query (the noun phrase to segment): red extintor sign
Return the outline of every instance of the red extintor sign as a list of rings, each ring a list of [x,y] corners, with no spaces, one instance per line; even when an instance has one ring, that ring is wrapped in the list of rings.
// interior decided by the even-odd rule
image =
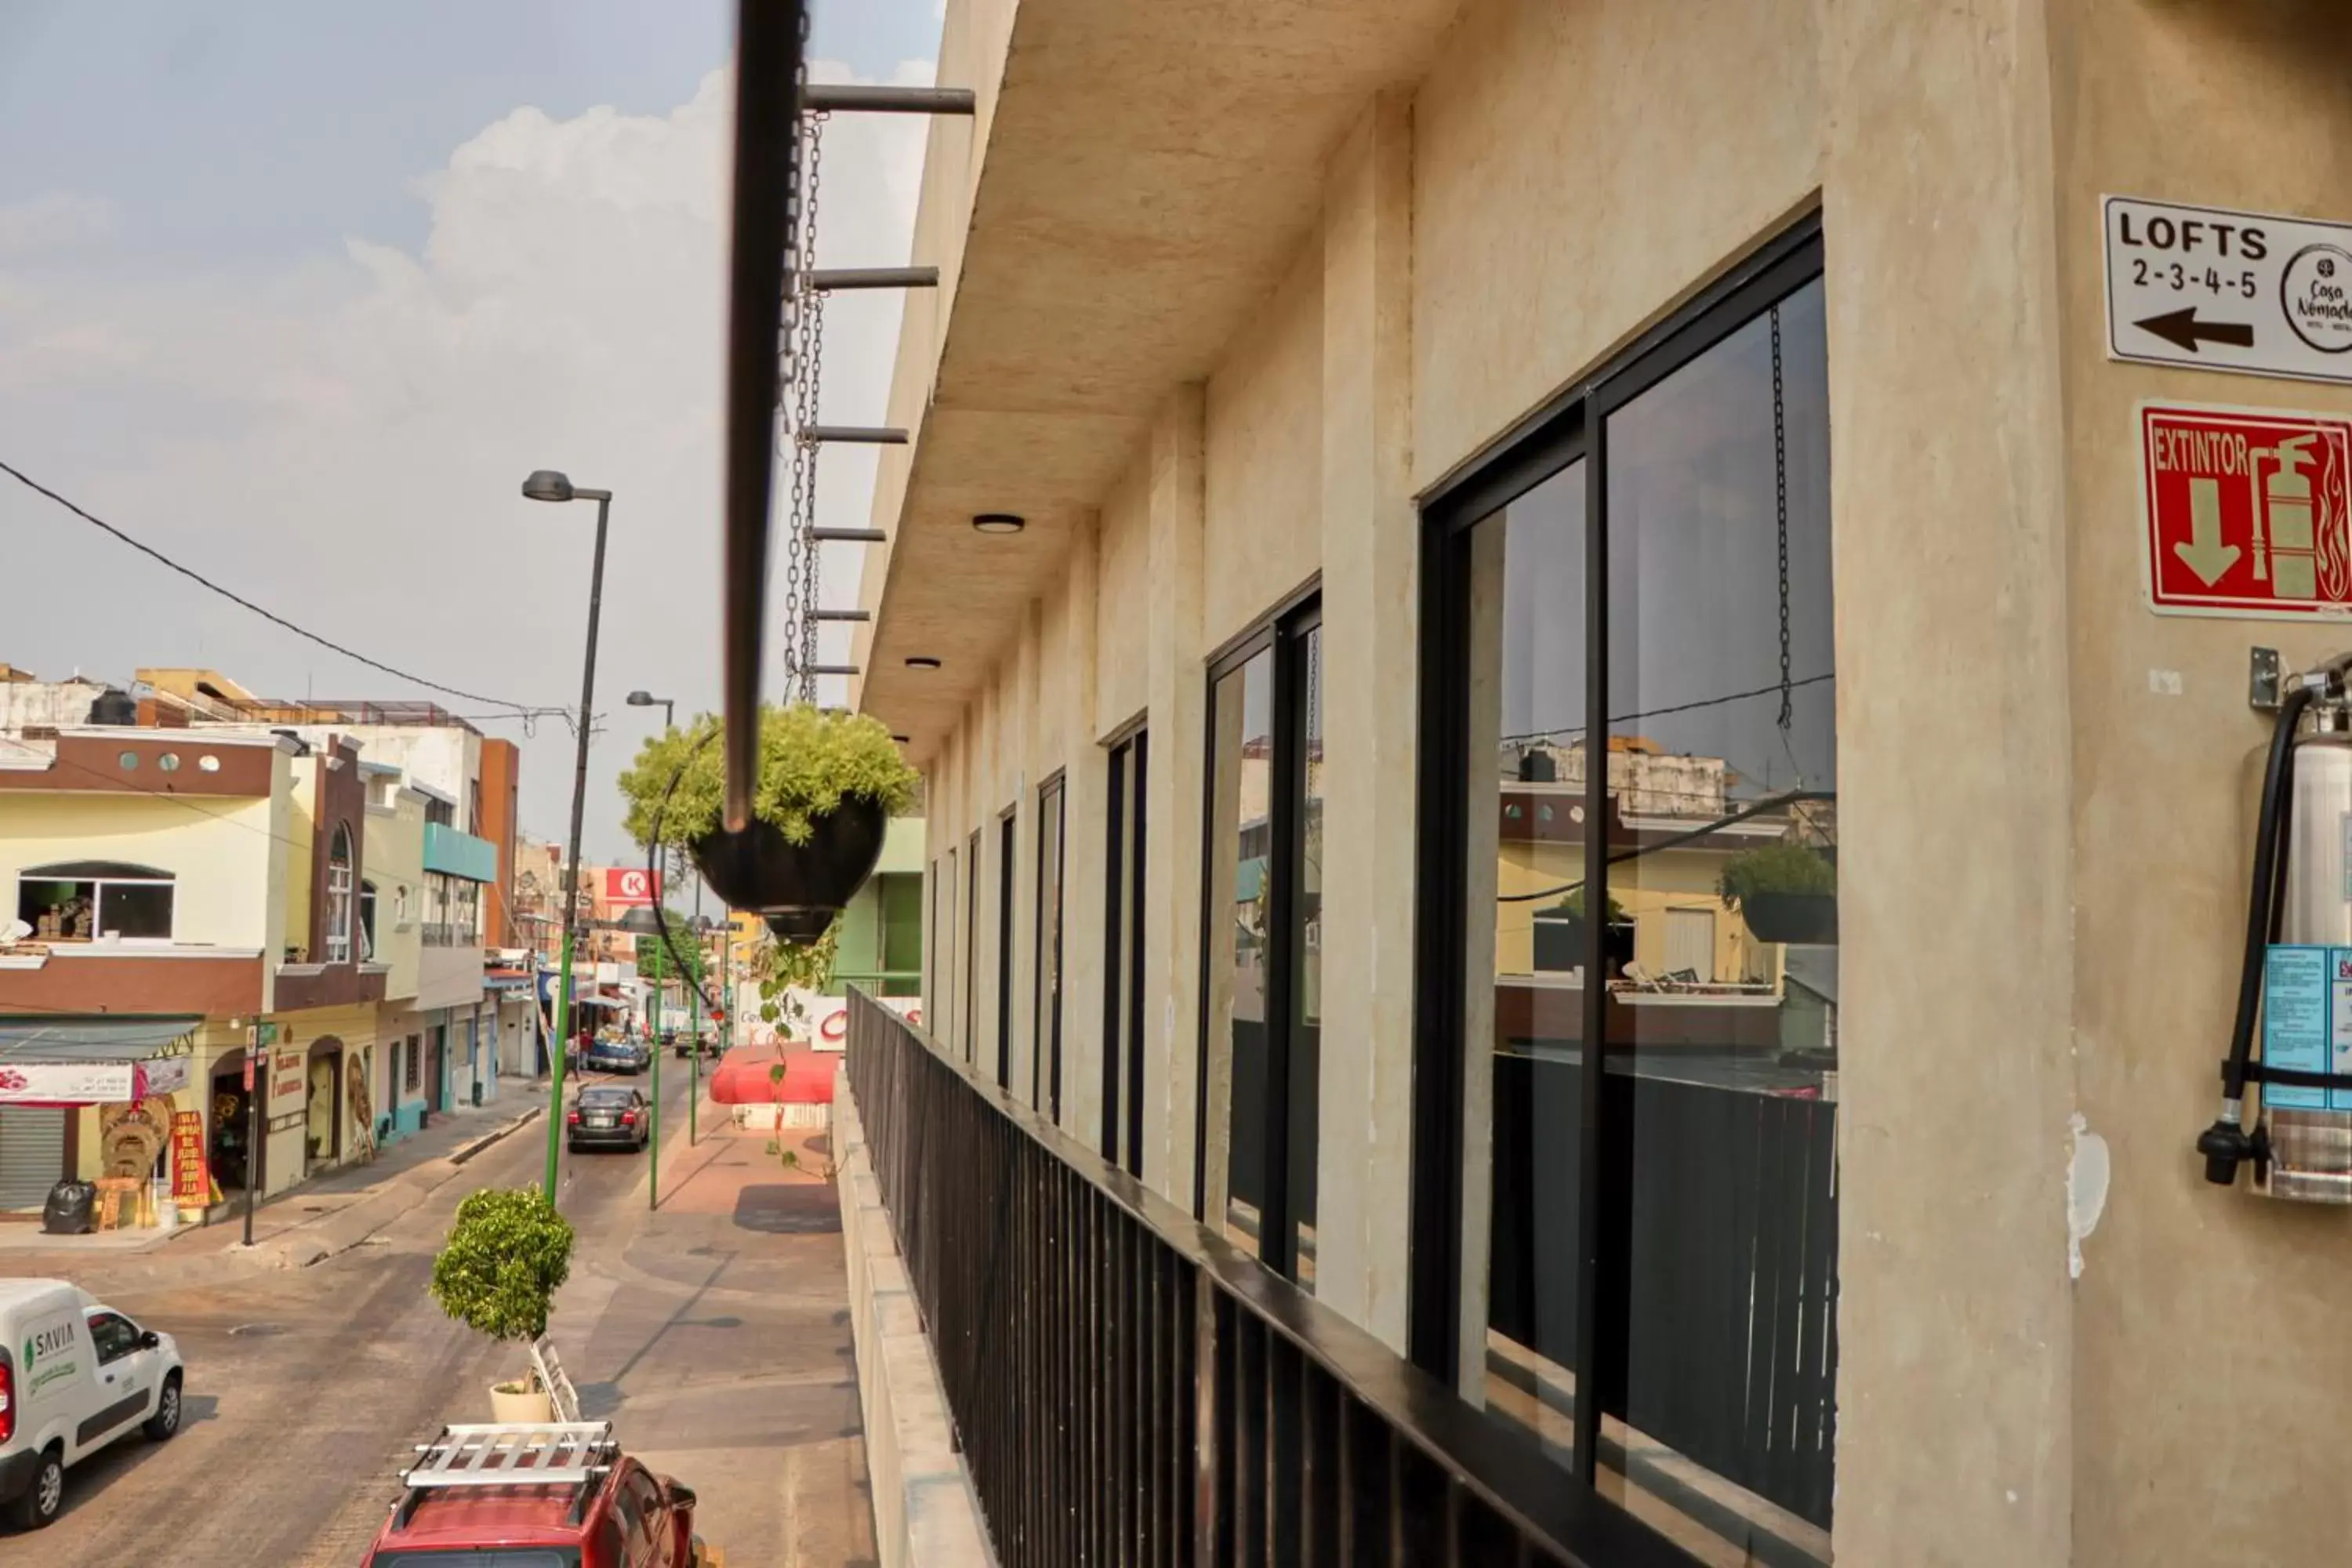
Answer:
[[[2141,409],[2143,505],[2149,603],[2158,613],[2267,617],[2352,616],[2352,506],[2347,506],[2347,478],[2352,478],[2352,418],[2249,409],[2145,404]]]

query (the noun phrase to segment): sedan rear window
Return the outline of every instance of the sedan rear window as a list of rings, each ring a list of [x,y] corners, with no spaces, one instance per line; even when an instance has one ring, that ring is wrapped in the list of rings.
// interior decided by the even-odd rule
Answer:
[[[606,1108],[626,1108],[634,1098],[632,1091],[625,1089],[591,1089],[582,1091],[579,1100],[581,1104]]]

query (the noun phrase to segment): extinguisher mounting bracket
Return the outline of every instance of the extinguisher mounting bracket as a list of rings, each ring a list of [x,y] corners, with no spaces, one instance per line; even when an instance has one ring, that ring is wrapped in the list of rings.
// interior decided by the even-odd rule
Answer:
[[[2275,713],[2282,704],[2282,662],[2277,648],[2255,646],[2250,649],[2248,701],[2251,707],[2258,711]]]

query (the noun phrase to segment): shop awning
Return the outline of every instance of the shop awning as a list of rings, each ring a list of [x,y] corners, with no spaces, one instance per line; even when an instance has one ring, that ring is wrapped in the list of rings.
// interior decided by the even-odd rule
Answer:
[[[160,1054],[194,1032],[205,1022],[201,1016],[136,1017],[91,1015],[33,1018],[0,1018],[0,1062],[137,1062]]]
[[[186,1085],[191,1055],[179,1047],[204,1023],[201,1017],[124,1018],[102,1016],[0,1019],[0,1104],[62,1106],[134,1102],[151,1095],[170,1093]]]

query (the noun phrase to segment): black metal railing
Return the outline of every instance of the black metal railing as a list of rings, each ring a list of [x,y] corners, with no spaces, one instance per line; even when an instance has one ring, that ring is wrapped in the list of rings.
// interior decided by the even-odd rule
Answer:
[[[940,1365],[948,1403],[1001,1562],[1012,1565],[1355,1564],[1571,1564],[1604,1568],[1682,1568],[1691,1561],[1650,1529],[1604,1503],[1370,1335],[1260,1265],[943,1053],[898,1015],[852,992],[846,1067],[879,1185]]]

